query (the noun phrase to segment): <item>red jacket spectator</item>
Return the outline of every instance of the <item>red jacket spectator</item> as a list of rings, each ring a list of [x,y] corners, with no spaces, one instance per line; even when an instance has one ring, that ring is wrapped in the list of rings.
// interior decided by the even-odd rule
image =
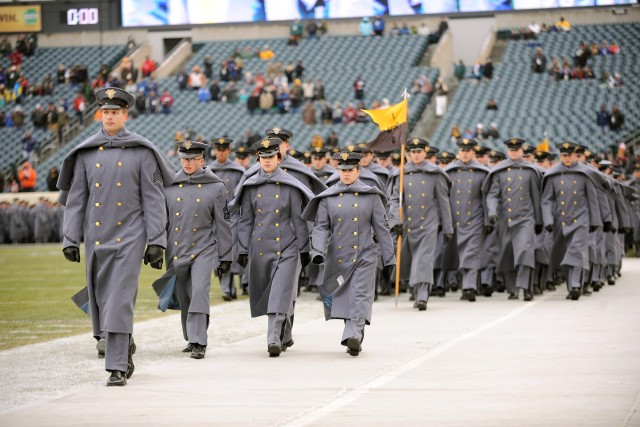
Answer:
[[[163,113],[168,114],[172,105],[174,101],[174,99],[169,92],[165,89],[162,94],[159,100],[162,107],[162,109]]]
[[[12,65],[20,66],[23,61],[23,58],[21,53],[16,50],[14,50],[8,57],[9,60]]]
[[[156,63],[148,56],[147,56],[141,67],[141,71],[144,77],[147,77],[151,75],[156,69]]]
[[[345,118],[345,123],[347,124],[353,122],[355,123],[358,114],[358,110],[352,105],[354,104],[349,103],[348,107],[345,109],[343,114]]]
[[[76,96],[73,102],[73,106],[74,110],[78,113],[82,113],[86,108],[87,103],[85,98],[82,93],[79,92]]]

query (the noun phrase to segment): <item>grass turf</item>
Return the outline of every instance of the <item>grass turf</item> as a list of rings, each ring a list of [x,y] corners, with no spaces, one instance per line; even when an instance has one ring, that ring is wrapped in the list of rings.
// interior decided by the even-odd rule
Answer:
[[[24,345],[82,333],[92,334],[90,317],[77,308],[69,298],[85,286],[85,269],[84,260],[79,264],[69,262],[65,260],[59,244],[45,244],[41,245],[22,245],[16,246],[0,245],[0,345],[0,351]],[[134,322],[141,321],[177,313],[171,309],[164,313],[157,309],[157,298],[151,286],[152,282],[163,274],[164,270],[155,270],[143,265],[141,270]],[[213,275],[211,289],[211,304],[217,304],[222,302],[220,289],[217,278]],[[83,247],[80,255],[84,255]]]

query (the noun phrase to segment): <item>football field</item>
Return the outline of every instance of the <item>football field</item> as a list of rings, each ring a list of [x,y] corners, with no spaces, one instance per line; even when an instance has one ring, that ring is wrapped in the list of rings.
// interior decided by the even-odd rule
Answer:
[[[20,346],[81,333],[91,333],[91,323],[88,315],[77,308],[70,298],[85,286],[85,266],[83,258],[80,264],[68,262],[63,256],[61,244],[41,244],[37,245],[0,245],[0,330],[0,351]],[[171,313],[162,313],[157,308],[157,298],[151,286],[152,282],[163,274],[164,270],[155,270],[143,265],[140,274],[139,288],[134,322],[164,316]],[[213,276],[212,281],[211,304],[222,303],[217,277]],[[84,255],[84,248],[80,248],[82,259]]]

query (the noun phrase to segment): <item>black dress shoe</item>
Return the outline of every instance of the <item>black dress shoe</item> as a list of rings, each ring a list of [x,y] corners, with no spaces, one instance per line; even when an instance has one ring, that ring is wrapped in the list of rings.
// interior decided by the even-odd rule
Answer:
[[[243,287],[241,294],[241,295],[245,296],[249,295],[248,289],[249,288]]]
[[[450,286],[450,290],[453,292],[457,292],[458,288],[459,290],[459,285],[457,284],[451,284]]]
[[[111,371],[110,372],[110,376],[108,379],[107,383],[107,387],[112,386],[125,386],[127,382],[127,378],[124,372],[122,372],[117,370],[113,370]]]
[[[135,367],[133,360],[133,354],[135,354],[136,350],[136,345],[133,340],[133,336],[130,339],[130,344],[128,354],[128,365],[126,374],[126,378],[129,379],[133,375]]]
[[[555,291],[556,289],[555,285],[551,282],[547,282],[545,288],[548,291]]]
[[[476,291],[472,289],[464,289],[462,293],[461,300],[466,300],[470,302],[475,302],[476,300]]]
[[[507,287],[503,284],[499,284],[496,289],[497,292],[501,293],[505,292],[506,288]]]
[[[615,285],[615,280],[613,276],[607,276],[607,281],[608,285]]]
[[[106,343],[106,339],[102,338],[100,338],[96,345],[96,348],[98,352],[98,358],[102,359],[105,357]]]
[[[230,293],[224,292],[222,295],[222,299],[225,301],[232,301],[233,298],[232,297]]]
[[[518,300],[519,298],[518,294],[517,293],[513,294],[514,293],[510,294],[509,295],[508,300]]]
[[[381,296],[387,296],[391,295],[391,293],[389,289],[384,289],[379,292],[380,297]]]
[[[282,350],[280,346],[276,343],[272,343],[268,345],[268,349],[269,357],[278,357],[280,354]]]
[[[493,289],[491,285],[486,284],[482,284],[481,286],[481,290],[482,294],[486,297],[491,297],[493,292]]]
[[[536,295],[540,295],[542,292],[540,287],[538,286],[534,286],[533,290],[533,294]]]
[[[524,301],[529,301],[533,300],[533,295],[531,291],[529,290],[524,290],[523,293]]]
[[[436,295],[439,297],[445,297],[446,293],[445,289],[443,288],[437,288],[436,291]]]
[[[594,292],[599,292],[600,288],[600,284],[597,282],[592,282],[591,287]]]
[[[569,291],[569,296],[571,300],[578,300],[580,296],[580,290],[577,288],[572,288],[570,292]]]
[[[416,307],[417,307],[419,311],[423,311],[427,310],[427,302],[421,300],[416,303]]]
[[[592,295],[591,286],[589,285],[584,285],[581,292],[582,295],[586,295],[588,296]]]
[[[181,351],[187,353],[188,353],[192,352],[195,344],[191,343],[187,343],[189,344]]]
[[[206,346],[201,345],[197,344],[194,344],[193,347],[190,357],[194,359],[202,359],[205,357],[206,351]]]
[[[362,348],[358,339],[354,337],[349,337],[346,342],[347,348],[347,352],[352,356],[358,356],[359,354],[362,350]]]
[[[409,301],[415,301],[415,297],[413,294],[411,296],[410,294]]]
[[[292,347],[294,345],[294,341],[292,340],[289,341],[284,343],[283,343],[282,347],[282,351],[285,352],[287,351],[287,348]]]

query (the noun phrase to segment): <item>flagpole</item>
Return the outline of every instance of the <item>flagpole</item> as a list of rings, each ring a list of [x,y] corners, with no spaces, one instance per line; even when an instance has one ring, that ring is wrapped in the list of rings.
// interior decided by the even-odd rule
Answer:
[[[398,214],[400,227],[403,225],[403,204],[404,182],[405,152],[405,141],[400,141],[401,147],[400,172],[399,183],[399,203]],[[396,258],[395,281],[395,306],[397,309],[400,287],[400,274],[402,238],[402,234],[397,236],[397,251]],[[402,96],[406,101],[410,96],[405,88],[402,94]],[[407,106],[407,120],[408,118],[408,104]]]
[[[402,227],[403,221],[403,203],[404,181],[405,152],[405,145],[403,140],[401,147],[400,173],[399,184],[399,207],[398,209],[399,223]],[[397,236],[397,253],[396,258],[395,281],[395,307],[397,308],[400,285],[400,273],[402,237],[401,234]]]

